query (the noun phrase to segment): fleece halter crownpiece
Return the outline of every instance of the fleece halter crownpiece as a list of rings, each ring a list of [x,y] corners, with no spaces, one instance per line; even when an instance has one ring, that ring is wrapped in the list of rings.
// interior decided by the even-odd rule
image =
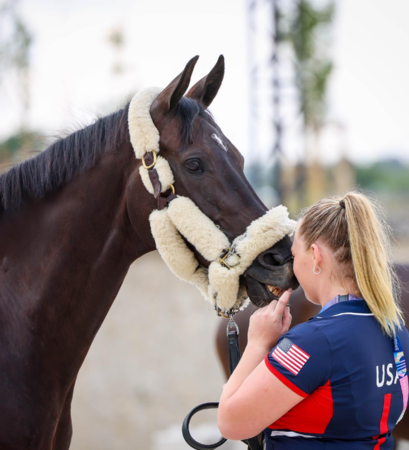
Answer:
[[[174,194],[174,177],[168,161],[159,156],[159,133],[152,120],[150,113],[150,106],[163,89],[151,87],[140,91],[130,102],[128,116],[130,138],[137,159],[141,159],[143,163],[139,169],[142,181],[147,190],[157,198],[159,206],[160,194],[167,191],[171,188],[173,192],[162,206],[152,212],[149,217],[151,229],[159,253],[174,274],[179,278],[197,286],[201,293],[215,308],[218,313],[229,314],[245,307],[249,302],[245,288],[239,282],[239,278],[259,254],[271,247],[285,236],[293,233],[296,225],[295,221],[289,219],[287,208],[281,205],[271,209],[248,226],[245,233],[237,237],[231,243],[222,231],[188,198]],[[193,253],[186,244],[183,237],[210,263],[208,268],[201,266]]]

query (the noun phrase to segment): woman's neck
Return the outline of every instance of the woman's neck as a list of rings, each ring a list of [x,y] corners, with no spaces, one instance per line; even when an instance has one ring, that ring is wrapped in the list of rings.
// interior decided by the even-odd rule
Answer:
[[[322,307],[326,305],[329,302],[335,297],[339,295],[345,295],[350,294],[354,295],[359,296],[359,290],[354,287],[355,283],[350,283],[349,289],[347,290],[339,285],[331,284],[325,287],[319,294],[319,299],[318,297],[319,305]]]

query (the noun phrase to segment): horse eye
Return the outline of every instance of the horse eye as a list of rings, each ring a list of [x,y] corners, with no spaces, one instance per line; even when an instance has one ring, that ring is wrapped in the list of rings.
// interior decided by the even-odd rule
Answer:
[[[203,170],[201,164],[199,160],[193,159],[194,160],[189,160],[185,163],[188,170],[194,172],[201,171]]]

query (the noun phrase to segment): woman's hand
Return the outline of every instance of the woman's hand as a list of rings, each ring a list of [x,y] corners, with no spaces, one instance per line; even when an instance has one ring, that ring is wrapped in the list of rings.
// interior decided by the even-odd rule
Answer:
[[[287,332],[293,319],[287,306],[292,290],[290,289],[285,291],[279,300],[273,300],[270,304],[263,308],[258,309],[250,318],[248,334],[248,345],[258,346],[256,347],[264,348],[267,354],[276,344],[278,340],[283,334]]]

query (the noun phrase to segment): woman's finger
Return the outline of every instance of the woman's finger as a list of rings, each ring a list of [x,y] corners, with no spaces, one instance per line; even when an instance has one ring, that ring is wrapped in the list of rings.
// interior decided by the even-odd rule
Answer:
[[[288,289],[290,290],[285,291],[280,298],[274,311],[279,317],[283,316],[290,297],[291,295],[292,289]]]
[[[289,306],[288,305],[285,309],[283,319],[283,327],[287,332],[290,327],[292,319]]]
[[[270,313],[274,311],[277,305],[278,301],[277,300],[273,300],[265,307],[265,311],[268,313]]]

